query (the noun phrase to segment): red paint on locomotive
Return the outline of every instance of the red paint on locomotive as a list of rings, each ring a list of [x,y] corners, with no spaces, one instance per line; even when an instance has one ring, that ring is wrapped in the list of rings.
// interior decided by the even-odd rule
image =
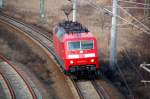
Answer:
[[[89,32],[86,28],[81,25],[80,23],[67,21],[60,24],[56,27],[53,33],[53,42],[55,51],[57,54],[59,58],[62,62],[64,64],[63,68],[65,71],[65,72],[69,73],[78,71],[78,70],[82,72],[82,70],[94,71],[98,71],[100,67],[99,68],[98,58],[98,54],[96,38],[93,35],[93,33]]]

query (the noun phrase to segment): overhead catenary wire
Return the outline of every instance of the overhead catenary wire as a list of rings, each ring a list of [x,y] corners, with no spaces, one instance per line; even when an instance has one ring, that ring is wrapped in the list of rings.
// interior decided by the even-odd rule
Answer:
[[[99,6],[98,6],[95,4],[89,1],[88,0],[89,5],[94,8],[102,12],[106,13],[111,16],[112,16],[112,11],[109,10],[109,9]],[[120,17],[122,16],[117,15],[117,17],[126,22],[127,23],[128,23],[138,29],[149,35],[150,35],[150,32],[146,30],[131,22],[130,22],[124,18]]]
[[[138,10],[144,9],[148,9],[146,10],[150,9],[150,8],[140,7],[134,7],[126,6],[122,6],[122,8],[127,9],[140,9]],[[107,8],[112,8],[112,6],[104,6]]]
[[[134,17],[128,12],[124,9],[118,5],[118,7],[131,17],[133,19],[140,24],[145,28],[149,30],[150,32],[150,29],[136,18]],[[127,57],[130,62],[132,67],[136,70],[137,74],[141,77],[140,78],[144,79],[144,78],[140,73],[137,68],[133,66],[134,64],[131,60],[131,59],[128,54],[126,50],[125,49],[125,53]],[[144,82],[145,88],[147,86]]]
[[[141,5],[149,6],[150,8],[150,5],[148,4],[141,3],[137,2],[130,1],[122,0],[117,0],[122,2],[134,4]]]
[[[146,29],[150,31],[150,28],[149,28],[141,22],[136,18],[134,17],[128,12],[123,8],[118,5],[119,8],[127,14],[133,19],[140,24]]]

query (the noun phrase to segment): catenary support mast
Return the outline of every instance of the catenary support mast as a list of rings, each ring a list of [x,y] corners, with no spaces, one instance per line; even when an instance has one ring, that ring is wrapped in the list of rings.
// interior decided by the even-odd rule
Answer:
[[[77,0],[72,0],[73,6],[73,22],[76,22],[77,20]]]
[[[44,21],[43,20],[45,16],[45,0],[40,0],[40,21]]]
[[[111,34],[110,47],[110,67],[112,70],[115,69],[115,65],[117,62],[117,18],[118,10],[117,6],[118,4],[118,0],[113,0],[113,4],[112,11],[113,9],[112,13],[113,11],[112,20]]]
[[[2,0],[0,0],[0,8],[3,8],[3,5],[4,1]]]

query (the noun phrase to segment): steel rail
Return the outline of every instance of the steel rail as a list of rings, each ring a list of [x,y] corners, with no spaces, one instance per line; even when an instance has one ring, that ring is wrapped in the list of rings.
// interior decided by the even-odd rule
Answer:
[[[0,52],[0,58],[12,67],[15,71],[16,73],[17,71],[17,73],[22,79],[26,85],[33,98],[34,99],[38,99],[37,95],[35,94],[34,90],[30,85],[29,83],[23,75],[23,74],[20,73],[17,69],[15,65],[9,62],[11,61],[7,60],[7,58],[5,58]]]
[[[74,86],[75,87],[80,98],[81,99],[85,99],[79,87],[75,81],[76,80],[72,80],[74,79],[70,77],[71,80]]]
[[[41,30],[43,29],[40,29],[33,25],[25,22],[21,20],[19,20],[15,18],[13,18],[7,15],[2,12],[1,13],[3,14],[0,14],[2,16],[14,21],[22,25],[23,25],[28,28],[32,30],[33,30],[41,35],[46,38],[46,39],[51,41],[51,42],[53,41],[49,39],[47,35],[44,34],[44,31],[46,34],[50,34],[48,32]]]
[[[99,86],[95,80],[92,80],[91,82],[94,87],[96,90],[101,99],[110,99],[110,98],[107,93],[102,86]]]
[[[7,76],[6,78],[5,76],[0,70],[0,74],[4,80],[8,88],[11,95],[12,99],[16,99],[16,96],[14,91],[8,79],[7,80]]]

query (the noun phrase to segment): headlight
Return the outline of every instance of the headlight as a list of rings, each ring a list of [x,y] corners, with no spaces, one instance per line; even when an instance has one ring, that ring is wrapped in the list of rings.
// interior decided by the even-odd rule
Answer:
[[[70,62],[70,64],[73,64],[74,63],[72,59]]]
[[[80,51],[81,55],[83,52],[81,49]]]
[[[95,60],[93,59],[91,59],[92,64]]]

